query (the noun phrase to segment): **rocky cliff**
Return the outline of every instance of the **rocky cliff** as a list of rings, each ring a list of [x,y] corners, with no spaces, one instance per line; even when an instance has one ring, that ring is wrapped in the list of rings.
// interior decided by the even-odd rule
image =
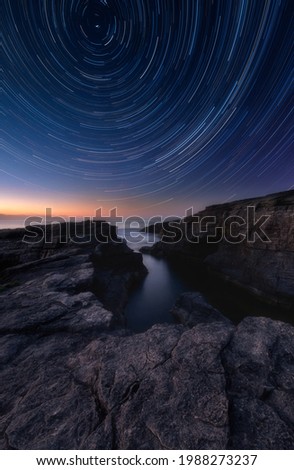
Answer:
[[[211,206],[192,217],[185,219],[174,231],[174,235],[167,233],[163,236],[162,241],[157,243],[154,247],[144,250],[156,256],[165,256],[173,260],[184,261],[192,268],[201,266],[203,270],[217,275],[228,282],[240,286],[268,302],[278,304],[294,310],[294,190],[259,198],[255,198],[219,205]],[[185,236],[179,236],[180,231]]]
[[[29,233],[26,229],[6,230],[0,230],[0,291],[11,293],[11,288],[16,287],[16,297],[29,281],[26,295],[34,297],[37,285],[38,291],[42,291],[41,284],[46,277],[46,287],[49,278],[57,279],[57,291],[68,288],[71,292],[91,291],[107,308],[111,308],[116,317],[122,319],[122,312],[127,300],[128,291],[141,279],[148,273],[143,263],[141,254],[133,252],[122,240],[118,239],[115,228],[105,223],[88,223],[67,224],[32,227]],[[36,308],[31,304],[32,309]]]

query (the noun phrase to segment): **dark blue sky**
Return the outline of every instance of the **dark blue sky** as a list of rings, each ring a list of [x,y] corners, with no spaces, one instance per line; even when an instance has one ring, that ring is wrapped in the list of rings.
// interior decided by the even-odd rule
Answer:
[[[44,213],[45,207],[52,207],[55,214],[94,215],[95,208],[117,206],[121,213],[183,215],[186,208],[193,206],[197,209],[207,204],[286,190],[294,187],[294,163],[292,137],[291,73],[293,68],[292,1],[280,0],[9,0],[2,0],[4,94],[3,99],[4,144],[1,152],[0,175],[1,192],[0,213]]]

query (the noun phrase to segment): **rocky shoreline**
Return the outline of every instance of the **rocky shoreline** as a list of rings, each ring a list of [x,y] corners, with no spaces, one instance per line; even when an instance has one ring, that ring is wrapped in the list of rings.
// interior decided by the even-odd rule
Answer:
[[[0,342],[1,394],[0,449],[273,449],[294,449],[294,328],[288,324],[261,317],[247,317],[236,326],[208,303],[200,293],[183,293],[172,310],[178,324],[155,325],[146,332],[134,334],[124,327],[123,310],[129,291],[146,273],[141,254],[133,252],[112,233],[113,242],[100,244],[101,226],[87,229],[98,236],[79,245],[72,240],[61,244],[58,232],[49,244],[40,239],[33,245],[22,246],[23,231],[0,231],[1,286],[0,297]],[[285,206],[268,203],[276,222],[270,226],[283,230],[271,249],[264,250],[258,264],[254,249],[246,245],[245,271],[257,265],[260,273],[267,266],[267,273],[262,280],[265,294],[277,272],[274,267],[283,273],[274,292],[278,297],[284,292],[288,300],[291,295],[291,262],[293,254],[293,226]],[[222,259],[228,247],[223,247],[208,256],[211,266],[218,266],[215,259]],[[177,255],[186,257],[188,247],[184,245],[172,248]],[[233,268],[240,262],[242,249],[234,252]],[[160,243],[152,249],[154,253],[163,247]],[[172,256],[170,248],[163,256]]]
[[[294,312],[294,190],[262,197],[211,206],[191,217],[185,219],[175,228],[175,237],[171,236],[171,228],[168,232],[161,230],[162,240],[151,247],[143,247],[142,252],[165,258],[182,263],[192,272],[196,269],[200,269],[209,275],[236,286],[270,304],[277,305]],[[262,227],[256,234],[252,232],[260,219]],[[178,237],[179,230],[185,233],[184,237]],[[268,240],[260,239],[263,231]]]

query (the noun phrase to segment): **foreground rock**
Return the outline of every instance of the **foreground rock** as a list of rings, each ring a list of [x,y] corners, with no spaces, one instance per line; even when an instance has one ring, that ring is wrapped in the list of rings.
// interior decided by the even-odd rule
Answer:
[[[246,318],[236,327],[216,311],[210,311],[204,299],[194,294],[186,294],[181,297],[176,308],[188,311],[181,317],[186,325],[193,311],[193,328],[182,325],[157,325],[144,333],[133,335],[123,330],[109,331],[110,314],[97,305],[96,315],[90,315],[91,328],[83,327],[90,317],[84,315],[79,330],[74,326],[63,329],[61,321],[62,315],[52,321],[52,325],[44,335],[42,314],[39,328],[30,329],[35,317],[23,321],[16,330],[10,327],[9,320],[2,319],[3,334],[0,343],[2,370],[0,379],[2,384],[2,417],[0,421],[1,448],[6,449],[270,449],[294,449],[294,443],[294,327],[265,318]],[[52,288],[54,280],[48,276],[42,284]],[[0,316],[8,317],[11,311],[7,308]],[[65,323],[72,323],[63,312]],[[82,316],[75,310],[75,318]]]
[[[85,443],[84,448],[109,448],[113,447],[121,449],[216,449],[225,447],[228,437],[228,403],[225,391],[225,381],[219,351],[228,341],[231,333],[230,329],[217,324],[212,326],[202,325],[186,332],[183,327],[171,326],[156,326],[145,333],[125,338],[108,339],[104,344],[100,340],[92,342],[73,364],[79,379],[83,381],[85,364],[89,365],[89,356],[94,359],[91,365],[92,369],[88,377],[84,378],[88,386],[92,385],[95,393],[103,407],[107,417]]]
[[[264,318],[246,318],[237,328],[230,343],[224,350],[222,355],[228,387],[228,395],[230,402],[230,411],[231,433],[229,445],[234,449],[272,449],[276,448],[285,449],[294,449],[294,328],[289,325]]]

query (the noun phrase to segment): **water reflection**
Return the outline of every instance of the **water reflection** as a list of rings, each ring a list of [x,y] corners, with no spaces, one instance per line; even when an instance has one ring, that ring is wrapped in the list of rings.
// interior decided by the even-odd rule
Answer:
[[[173,322],[173,318],[170,311],[180,293],[188,289],[187,288],[184,281],[174,273],[165,260],[155,258],[149,255],[143,255],[143,261],[149,272],[145,279],[131,295],[127,306],[125,310],[125,314],[127,321],[127,326],[135,331],[143,331],[157,323]]]
[[[170,311],[179,295],[186,290],[189,290],[188,285],[172,268],[165,259],[158,259],[144,253],[143,261],[148,270],[148,274],[135,290],[130,296],[125,312],[128,327],[135,331],[143,331],[157,323],[171,323],[174,321]],[[119,231],[120,236],[127,238],[128,244],[133,250],[138,251],[142,246],[151,245],[160,239],[158,236],[151,234],[141,234],[142,241],[136,240],[136,235],[130,242],[129,232],[123,231]]]
[[[143,261],[149,272],[145,278],[130,295],[128,303],[125,309],[125,315],[127,323],[127,327],[137,332],[144,331],[157,323],[173,323],[174,321],[170,311],[181,293],[191,291],[197,291],[202,293],[209,303],[218,309],[235,323],[240,322],[245,316],[266,316],[278,320],[293,323],[293,317],[290,312],[286,312],[275,306],[269,306],[240,290],[213,278],[207,278],[195,267],[173,265],[164,259],[158,259],[144,253]],[[137,252],[142,246],[153,243],[159,239],[150,239],[146,233],[142,240],[127,244]],[[119,236],[125,236],[122,231]]]

